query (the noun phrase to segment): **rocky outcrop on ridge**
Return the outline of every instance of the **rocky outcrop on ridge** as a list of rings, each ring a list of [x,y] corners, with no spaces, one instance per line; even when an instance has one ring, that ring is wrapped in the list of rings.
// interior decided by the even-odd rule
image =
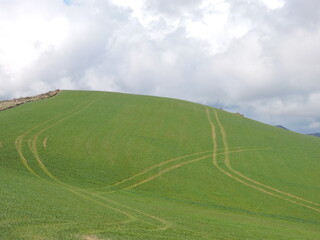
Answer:
[[[28,102],[36,101],[46,99],[54,96],[57,95],[60,91],[58,88],[57,90],[46,92],[48,93],[40,94],[35,96],[18,98],[17,99],[0,101],[0,111],[12,108]]]

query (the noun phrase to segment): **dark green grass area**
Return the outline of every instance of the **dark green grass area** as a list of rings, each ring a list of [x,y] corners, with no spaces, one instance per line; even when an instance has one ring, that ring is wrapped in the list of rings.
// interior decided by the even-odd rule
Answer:
[[[320,239],[320,139],[272,127],[237,115],[190,102],[164,98],[105,92],[62,91],[56,97],[23,105],[0,113],[0,239],[51,239],[88,239],[92,240],[109,239],[288,239]]]

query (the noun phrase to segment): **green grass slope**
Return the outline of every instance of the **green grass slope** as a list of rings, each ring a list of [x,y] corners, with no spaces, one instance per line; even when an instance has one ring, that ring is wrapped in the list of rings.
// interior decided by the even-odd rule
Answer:
[[[171,99],[115,93],[75,91],[62,91],[56,97],[23,105],[0,113],[0,239],[25,240],[66,240],[85,239],[89,240],[116,239],[295,239],[320,239],[320,139],[287,131],[216,109],[193,103]]]

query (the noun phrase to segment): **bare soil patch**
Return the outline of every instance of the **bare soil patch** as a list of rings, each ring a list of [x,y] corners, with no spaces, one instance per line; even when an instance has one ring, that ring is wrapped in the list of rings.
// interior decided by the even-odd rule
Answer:
[[[36,101],[46,99],[54,96],[57,95],[60,91],[58,88],[57,90],[46,92],[48,93],[40,94],[35,96],[18,98],[17,99],[0,101],[0,111],[12,108],[28,102]]]

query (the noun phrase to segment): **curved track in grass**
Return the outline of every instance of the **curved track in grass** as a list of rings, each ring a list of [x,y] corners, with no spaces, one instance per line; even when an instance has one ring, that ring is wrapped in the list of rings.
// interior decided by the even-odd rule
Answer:
[[[317,174],[318,140],[267,126],[229,113],[204,106],[178,100],[110,93],[62,92],[57,97],[29,104],[0,113],[0,121],[3,127],[0,132],[0,199],[2,203],[0,218],[0,234],[7,239],[29,240],[34,239],[55,239],[72,240],[89,238],[104,239],[249,239],[317,239],[320,234],[320,205],[317,201]],[[304,176],[295,175],[297,170]]]

